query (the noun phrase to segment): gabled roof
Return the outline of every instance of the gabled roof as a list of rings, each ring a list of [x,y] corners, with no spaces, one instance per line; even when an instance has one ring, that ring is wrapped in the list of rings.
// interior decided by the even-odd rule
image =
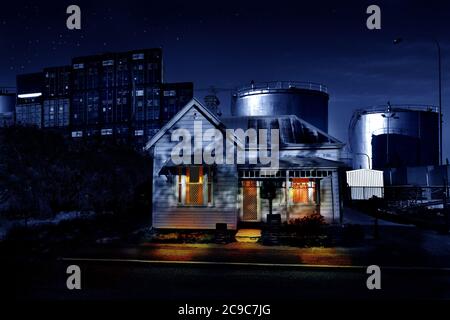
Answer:
[[[225,131],[225,125],[207,108],[200,102],[195,98],[194,98],[186,104],[177,114],[152,137],[147,143],[144,148],[144,150],[148,150],[169,130],[190,110],[193,108],[195,108],[211,123],[216,127],[223,132]],[[241,144],[237,140],[235,136],[230,138],[236,143]]]

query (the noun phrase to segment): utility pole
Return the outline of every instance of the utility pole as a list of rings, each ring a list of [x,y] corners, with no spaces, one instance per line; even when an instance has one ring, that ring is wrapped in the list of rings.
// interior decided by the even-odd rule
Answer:
[[[441,50],[440,43],[435,39],[434,41],[437,47],[438,57],[438,74],[439,82],[438,80],[439,92],[439,146],[439,164],[443,166],[443,123],[442,102],[442,78],[441,57]]]

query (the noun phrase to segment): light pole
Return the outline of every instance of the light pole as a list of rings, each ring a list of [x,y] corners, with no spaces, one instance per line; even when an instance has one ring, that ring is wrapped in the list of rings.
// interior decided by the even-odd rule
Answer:
[[[370,156],[366,153],[356,153],[356,155],[362,155],[367,157],[368,165],[368,169],[371,169],[371,161]]]
[[[442,165],[443,163],[443,154],[442,156],[443,150],[442,146],[443,144],[443,129],[442,131],[443,125],[442,100],[442,79],[441,56],[441,47],[439,42],[436,38],[431,40],[435,43],[437,49],[438,59],[438,96],[439,106],[438,104],[439,112],[439,164]],[[394,44],[398,44],[402,42],[404,40],[401,38],[396,38],[393,42]]]
[[[392,118],[396,118],[396,113],[390,111],[392,110],[390,102],[388,100],[386,113],[385,113],[381,115],[382,117],[387,119],[387,125],[386,144],[386,165],[389,165],[390,168],[389,146],[389,142],[390,126],[390,119]]]

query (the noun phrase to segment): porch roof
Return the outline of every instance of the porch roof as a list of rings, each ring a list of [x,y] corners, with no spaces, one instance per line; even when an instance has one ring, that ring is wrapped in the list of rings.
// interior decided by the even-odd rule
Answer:
[[[287,156],[279,160],[279,169],[290,169],[294,170],[309,169],[334,169],[346,166],[343,162],[330,160],[318,157],[301,157]],[[238,169],[246,170],[245,169],[251,170],[264,169],[269,169],[271,165],[253,164],[241,164],[243,165],[238,165]]]
[[[166,160],[159,172],[159,175],[165,175],[169,173],[176,174],[176,171],[178,167],[189,166],[202,166],[200,165],[213,167],[217,166],[217,164],[213,164],[209,165],[204,163],[202,164],[196,164],[194,160],[195,160],[193,155],[191,155],[191,164],[176,164],[172,161],[172,157],[167,160]]]
[[[346,166],[343,162],[330,160],[318,157],[299,157],[287,156],[279,160],[279,164],[278,168],[272,168],[269,164],[265,165],[261,164],[238,164],[237,166],[238,170],[280,169],[285,170],[299,170],[306,169],[310,170],[321,169],[334,169]],[[159,172],[159,175],[164,174],[170,173],[174,173],[175,169],[180,166],[174,163],[170,157],[164,164]],[[192,165],[201,165],[199,164],[195,164],[193,154],[191,160]],[[217,164],[213,164],[212,166],[217,166]]]

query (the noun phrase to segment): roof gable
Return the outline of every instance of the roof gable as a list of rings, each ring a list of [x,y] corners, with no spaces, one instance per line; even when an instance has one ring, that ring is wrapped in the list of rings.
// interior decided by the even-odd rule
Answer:
[[[223,132],[226,130],[225,126],[210,110],[205,107],[195,98],[194,98],[184,106],[177,114],[152,137],[145,145],[144,150],[148,150],[157,142],[181,119],[192,109],[194,108],[204,116],[210,123]],[[238,143],[235,136],[230,137],[226,137],[231,139],[236,143]]]

